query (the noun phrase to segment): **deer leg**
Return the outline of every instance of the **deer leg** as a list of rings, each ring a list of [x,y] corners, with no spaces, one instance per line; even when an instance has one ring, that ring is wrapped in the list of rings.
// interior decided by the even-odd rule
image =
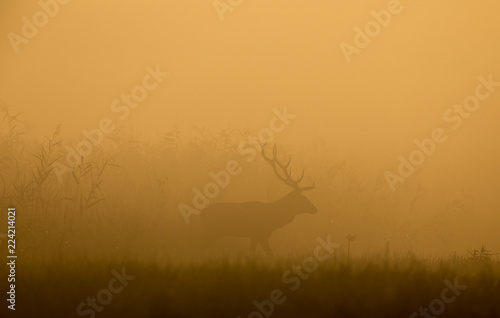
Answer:
[[[263,239],[259,242],[261,246],[265,253],[269,256],[273,256],[273,252],[270,247],[268,241],[267,237],[266,239]]]

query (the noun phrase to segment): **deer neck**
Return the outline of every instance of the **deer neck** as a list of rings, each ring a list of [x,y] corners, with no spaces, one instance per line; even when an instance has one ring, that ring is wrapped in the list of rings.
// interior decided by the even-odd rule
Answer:
[[[286,221],[291,222],[297,213],[296,212],[296,207],[295,207],[290,199],[290,194],[287,195],[277,200],[272,203],[274,213],[281,215],[284,220],[286,219]]]

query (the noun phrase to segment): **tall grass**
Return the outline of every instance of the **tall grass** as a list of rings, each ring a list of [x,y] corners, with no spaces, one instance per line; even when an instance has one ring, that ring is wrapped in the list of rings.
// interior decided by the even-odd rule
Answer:
[[[278,255],[275,259],[248,258],[245,240],[222,243],[228,254],[217,253],[218,245],[205,252],[202,247],[202,233],[195,216],[192,225],[185,224],[178,210],[179,203],[191,203],[193,187],[202,187],[209,179],[208,172],[222,170],[229,159],[237,159],[244,170],[215,200],[273,200],[284,194],[268,167],[259,158],[249,164],[237,153],[237,146],[251,132],[228,129],[217,132],[196,128],[193,140],[184,140],[177,130],[160,133],[157,140],[147,140],[119,131],[109,137],[60,181],[52,169],[53,162],[65,163],[66,147],[75,143],[63,139],[61,128],[57,127],[51,136],[40,140],[29,136],[20,118],[5,112],[0,123],[0,208],[4,211],[9,205],[17,208],[16,236],[19,259],[19,317],[74,317],[76,306],[108,283],[111,269],[125,267],[137,279],[106,308],[102,317],[245,317],[255,309],[252,301],[266,299],[272,289],[289,287],[281,281],[283,272],[310,255],[316,237],[331,234],[341,243],[347,236],[348,250],[342,249],[308,278],[296,292],[287,291],[287,301],[276,308],[274,317],[406,317],[439,295],[445,279],[452,280],[455,276],[469,286],[467,292],[448,307],[441,317],[499,317],[499,264],[486,247],[466,253],[465,247],[452,256],[434,259],[418,257],[416,253],[398,253],[397,250],[414,250],[417,235],[425,236],[427,224],[415,225],[405,216],[418,210],[419,186],[410,182],[407,189],[391,197],[378,183],[364,184],[364,177],[347,164],[339,164],[337,158],[322,159],[315,154],[325,149],[307,149],[312,156],[302,158],[320,184],[311,196],[320,212],[314,219],[301,219],[275,235],[272,242]],[[362,240],[374,242],[379,251],[370,255],[361,248]],[[440,234],[441,228],[431,227],[434,234]],[[433,224],[443,224],[442,219],[432,219]],[[0,227],[6,228],[6,220],[0,220]],[[208,252],[210,258],[196,258]],[[349,235],[346,228],[359,235]],[[453,233],[449,227],[443,233]]]

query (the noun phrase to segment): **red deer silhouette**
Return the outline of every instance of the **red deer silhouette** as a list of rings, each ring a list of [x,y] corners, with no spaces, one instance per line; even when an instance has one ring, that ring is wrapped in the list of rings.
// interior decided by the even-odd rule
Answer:
[[[273,158],[268,158],[265,152],[265,145],[263,145],[261,152],[263,157],[271,166],[276,176],[285,184],[293,189],[291,192],[276,201],[267,203],[258,201],[242,202],[222,202],[213,204],[205,208],[200,214],[206,237],[207,243],[219,237],[227,236],[240,237],[247,237],[251,239],[250,249],[251,253],[255,252],[257,245],[260,245],[268,255],[272,255],[272,251],[269,245],[268,239],[274,231],[292,222],[294,218],[297,214],[309,213],[312,214],[317,212],[316,207],[301,193],[315,188],[315,185],[300,188],[299,184],[303,178],[304,174],[304,169],[299,179],[293,180],[291,176],[291,170],[289,167],[291,160],[291,154],[286,164],[281,164],[276,157],[277,153],[277,148],[275,144],[273,147]]]

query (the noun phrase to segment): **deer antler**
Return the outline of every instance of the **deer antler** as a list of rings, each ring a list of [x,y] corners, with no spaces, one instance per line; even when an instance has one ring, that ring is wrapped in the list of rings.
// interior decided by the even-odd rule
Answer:
[[[277,156],[277,147],[275,143],[273,146],[273,157],[271,158],[267,156],[265,152],[265,148],[266,144],[263,144],[261,150],[262,157],[271,165],[275,174],[282,182],[296,190],[307,191],[315,188],[314,182],[312,186],[304,187],[300,187],[299,184],[302,180],[304,176],[304,168],[302,171],[301,176],[294,180],[291,175],[291,169],[289,166],[291,162],[291,154],[286,164],[282,164],[278,161]],[[280,169],[284,175],[284,177],[279,173],[278,168]]]

